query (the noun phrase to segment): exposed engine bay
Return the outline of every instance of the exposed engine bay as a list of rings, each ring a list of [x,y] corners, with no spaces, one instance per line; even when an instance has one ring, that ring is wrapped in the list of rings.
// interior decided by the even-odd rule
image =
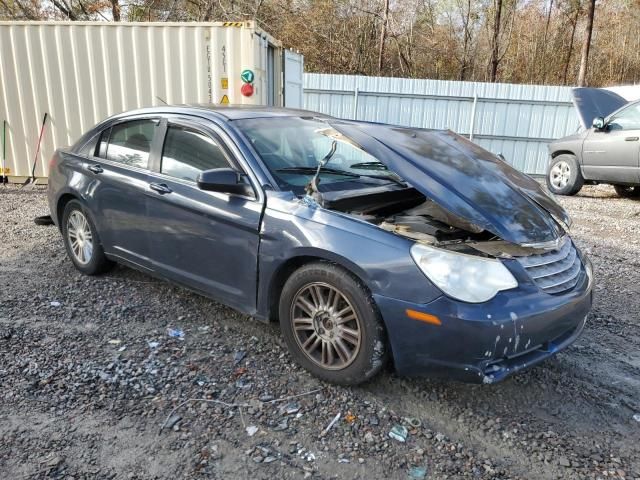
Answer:
[[[324,208],[342,212],[376,225],[382,229],[420,242],[465,253],[486,256],[508,258],[542,253],[548,249],[517,245],[503,240],[492,233],[449,212],[414,188],[392,189],[375,188],[357,190],[357,196],[351,191],[324,192],[320,201]]]

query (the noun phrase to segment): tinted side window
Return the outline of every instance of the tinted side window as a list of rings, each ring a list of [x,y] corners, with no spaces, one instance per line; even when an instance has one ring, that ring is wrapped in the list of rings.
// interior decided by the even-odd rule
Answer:
[[[95,155],[96,148],[96,144],[101,134],[96,134],[78,150],[78,154],[86,157],[90,157]]]
[[[635,104],[626,108],[617,114],[609,123],[611,129],[618,130],[633,130],[640,129],[640,104]]]
[[[150,150],[157,121],[151,120],[138,120],[114,125],[111,129],[109,140],[106,153],[106,158],[113,161],[140,168],[147,168]]]
[[[97,151],[95,155],[101,158],[105,158],[111,129],[107,128],[101,133]]]
[[[205,170],[219,168],[229,168],[230,165],[217,141],[205,134],[194,130],[175,126],[169,126],[165,138],[162,157],[161,173],[174,177],[195,182],[199,173]]]

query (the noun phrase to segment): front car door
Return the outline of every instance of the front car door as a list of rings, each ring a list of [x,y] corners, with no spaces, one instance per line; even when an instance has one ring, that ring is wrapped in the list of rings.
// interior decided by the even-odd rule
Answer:
[[[147,231],[148,225],[146,211],[145,194],[149,181],[147,176],[150,163],[153,142],[158,140],[160,118],[138,118],[123,120],[109,126],[100,133],[87,158],[84,167],[87,173],[93,180],[88,191],[88,195],[102,244],[107,254],[138,266],[149,269]]]
[[[255,313],[256,298],[259,228],[263,205],[262,197],[257,193],[251,197],[204,191],[197,188],[196,179],[200,171],[217,168],[232,168],[243,171],[230,144],[222,140],[223,131],[214,126],[183,118],[169,118],[162,121],[164,137],[159,163],[153,166],[147,190],[147,205],[148,217],[153,225],[149,238],[153,268],[167,277],[204,293],[247,313]]]
[[[640,182],[639,164],[640,158],[640,102],[628,106],[613,114],[608,120],[603,130],[590,129],[583,144],[583,172],[585,178],[607,182],[625,184],[635,184]]]

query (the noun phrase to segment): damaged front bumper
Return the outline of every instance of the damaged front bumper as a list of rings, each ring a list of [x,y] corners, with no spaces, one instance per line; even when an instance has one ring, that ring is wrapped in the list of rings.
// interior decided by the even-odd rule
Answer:
[[[373,295],[386,325],[396,371],[402,375],[438,376],[471,383],[496,383],[517,372],[541,362],[573,343],[582,332],[592,303],[592,268],[588,258],[582,257],[584,267],[574,288],[561,295],[546,294],[533,284],[522,284],[517,289],[501,292],[490,301],[479,304],[465,303],[443,296],[427,304],[414,304],[378,295]],[[407,309],[420,311],[440,318],[441,325],[430,324],[407,318]]]

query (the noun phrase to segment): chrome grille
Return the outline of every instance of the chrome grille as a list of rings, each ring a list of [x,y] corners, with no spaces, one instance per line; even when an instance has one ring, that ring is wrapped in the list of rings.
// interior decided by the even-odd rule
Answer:
[[[567,238],[564,243],[559,249],[541,254],[516,258],[526,270],[537,286],[547,293],[552,294],[558,294],[574,288],[578,280],[582,265],[576,249],[571,240]]]

